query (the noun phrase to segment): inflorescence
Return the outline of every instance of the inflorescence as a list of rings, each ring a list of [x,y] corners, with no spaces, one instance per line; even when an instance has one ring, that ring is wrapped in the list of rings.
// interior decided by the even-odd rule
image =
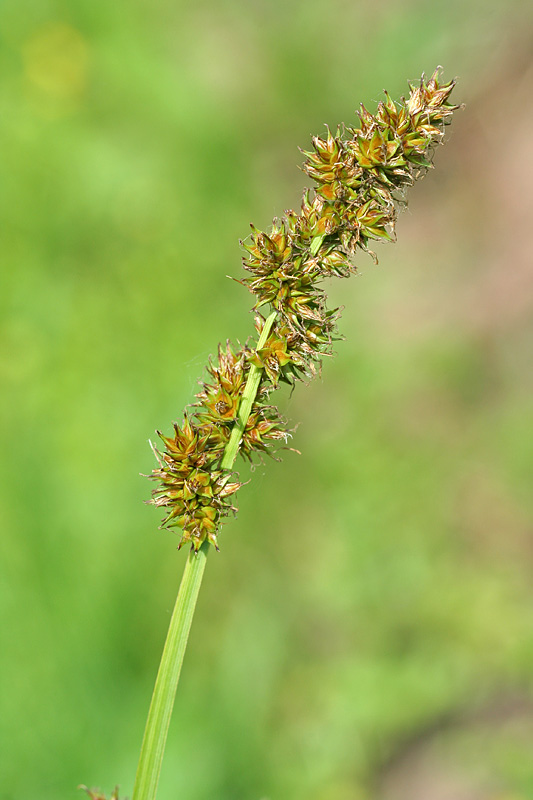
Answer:
[[[241,485],[229,468],[223,468],[222,463],[252,365],[261,370],[260,385],[240,439],[239,453],[250,461],[255,453],[269,453],[276,442],[288,440],[289,432],[277,408],[268,403],[269,394],[281,383],[314,377],[324,355],[331,355],[333,340],[340,338],[336,327],[340,309],[328,309],[321,282],[330,276],[347,277],[357,271],[352,259],[359,248],[373,256],[370,246],[373,240],[394,241],[395,221],[407,188],[431,166],[434,146],[442,142],[445,127],[458,107],[447,102],[456,81],[440,85],[437,69],[427,82],[423,75],[419,86],[410,86],[409,98],[394,103],[387,94],[373,115],[361,104],[358,128],[340,127],[334,134],[328,130],[325,138],[314,137],[302,169],[317,183],[314,189],[305,189],[299,214],[291,210],[275,221],[267,234],[253,227],[249,242],[241,242],[245,252],[242,264],[248,274],[239,281],[255,296],[256,326],[259,335],[265,324],[264,310],[277,316],[262,346],[219,347],[218,358],[208,366],[208,376],[196,397],[198,402],[185,414],[181,425],[174,424],[174,433],[168,437],[157,431],[165,449],[155,451],[159,466],[149,476],[158,482],[150,502],[166,511],[161,527],[178,526],[183,532],[179,547],[189,541],[196,552],[206,539],[217,548],[217,534],[223,517],[235,510],[231,499]]]

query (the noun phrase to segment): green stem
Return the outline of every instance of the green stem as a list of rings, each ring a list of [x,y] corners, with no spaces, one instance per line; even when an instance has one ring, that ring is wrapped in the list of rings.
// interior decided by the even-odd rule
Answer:
[[[177,686],[199,591],[205,567],[209,545],[206,540],[196,554],[192,549],[188,557],[171,620],[150,705],[136,776],[132,800],[145,800],[155,798]]]
[[[254,365],[251,365],[248,377],[239,407],[238,412],[237,419],[232,430],[231,435],[225,450],[221,465],[222,469],[232,469],[237,455],[241,439],[245,429],[260,383],[263,369]],[[267,319],[264,326],[257,344],[256,349],[261,349],[265,344],[276,316],[278,312],[273,312]]]
[[[205,541],[197,552],[191,550],[188,557],[168,631],[152,697],[139,758],[132,800],[155,800],[163,756],[178,683],[196,604],[205,568],[210,543]],[[252,365],[250,369],[235,423],[221,463],[222,469],[232,469],[261,379],[262,368]],[[258,350],[265,344],[277,314],[273,312],[266,321],[257,345]]]

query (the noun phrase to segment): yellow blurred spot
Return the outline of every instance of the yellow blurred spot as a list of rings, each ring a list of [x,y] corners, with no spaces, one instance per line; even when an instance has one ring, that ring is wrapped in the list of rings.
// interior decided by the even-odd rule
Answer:
[[[30,36],[23,46],[23,54],[26,75],[32,84],[57,100],[73,100],[80,96],[84,90],[87,82],[88,54],[88,46],[80,33],[70,25],[60,22],[53,22],[42,26]]]

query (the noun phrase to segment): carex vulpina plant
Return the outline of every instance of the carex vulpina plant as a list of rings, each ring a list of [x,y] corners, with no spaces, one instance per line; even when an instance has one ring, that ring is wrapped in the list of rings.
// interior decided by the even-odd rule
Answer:
[[[355,258],[360,250],[376,258],[371,248],[376,240],[394,241],[397,212],[405,203],[406,190],[431,167],[434,148],[443,141],[445,127],[458,107],[448,101],[456,81],[440,83],[439,70],[410,89],[408,97],[394,103],[387,93],[373,114],[361,104],[358,125],[341,127],[312,139],[312,148],[304,152],[303,170],[316,185],[304,191],[299,211],[289,210],[275,220],[267,232],[251,226],[251,236],[243,243],[245,276],[237,280],[253,294],[257,340],[236,347],[227,341],[207,366],[207,374],[194,403],[169,435],[158,432],[162,445],[154,450],[158,462],[150,477],[156,483],[150,502],[165,513],[161,526],[181,530],[179,546],[190,545],[190,551],[171,622],[150,707],[132,800],[151,800],[155,798],[171,712],[193,614],[209,548],[218,548],[218,535],[224,518],[235,511],[234,496],[242,485],[233,469],[238,453],[248,460],[275,452],[280,442],[286,443],[291,431],[270,396],[281,384],[307,380],[316,374],[324,357],[332,354],[333,341],[341,338],[337,328],[339,308],[329,308],[322,281],[333,276],[345,278],[356,272]]]

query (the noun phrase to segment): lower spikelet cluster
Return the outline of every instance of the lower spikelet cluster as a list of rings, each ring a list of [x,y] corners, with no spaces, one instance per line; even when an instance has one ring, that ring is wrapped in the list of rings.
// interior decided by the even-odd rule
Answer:
[[[299,213],[289,209],[280,219],[275,219],[268,233],[253,227],[250,239],[240,243],[246,252],[242,262],[247,275],[239,281],[255,296],[256,328],[260,336],[266,322],[259,309],[277,314],[259,346],[219,349],[218,361],[208,365],[208,380],[203,384],[196,403],[170,438],[158,433],[164,445],[163,452],[155,451],[160,465],[150,476],[158,482],[151,503],[166,510],[162,526],[179,526],[183,532],[180,546],[189,541],[196,551],[206,539],[217,547],[217,532],[222,518],[235,509],[230,499],[241,486],[222,463],[252,366],[261,373],[257,394],[240,438],[239,453],[250,460],[254,453],[267,453],[274,442],[287,439],[287,429],[276,408],[267,404],[268,394],[280,384],[314,376],[323,356],[332,354],[332,342],[340,338],[337,329],[338,309],[329,309],[321,283],[330,276],[347,277],[357,271],[352,259],[358,250],[373,254],[370,248],[372,241],[394,241],[397,210],[404,202],[405,190],[432,165],[431,158],[434,147],[442,141],[445,127],[458,107],[447,102],[455,82],[440,84],[437,69],[428,81],[423,76],[418,86],[410,86],[410,95],[395,104],[387,94],[373,115],[361,104],[358,127],[344,127],[312,139],[313,150],[305,152],[304,172],[317,183],[313,190],[305,189]]]
[[[198,402],[185,415],[181,426],[175,423],[173,435],[167,437],[157,431],[165,450],[154,449],[159,466],[150,477],[158,482],[151,503],[165,511],[162,527],[178,526],[183,532],[179,547],[189,541],[196,551],[206,539],[218,549],[217,532],[223,517],[235,510],[230,498],[242,485],[233,479],[231,471],[223,468],[221,463],[234,425],[250,366],[245,348],[234,353],[229,342],[225,350],[220,346],[217,363],[211,362],[208,367],[208,378],[197,395]],[[287,433],[277,409],[264,403],[268,388],[264,386],[253,404],[241,441],[241,454],[251,459],[253,452],[268,452],[268,446],[273,440],[286,439]]]

